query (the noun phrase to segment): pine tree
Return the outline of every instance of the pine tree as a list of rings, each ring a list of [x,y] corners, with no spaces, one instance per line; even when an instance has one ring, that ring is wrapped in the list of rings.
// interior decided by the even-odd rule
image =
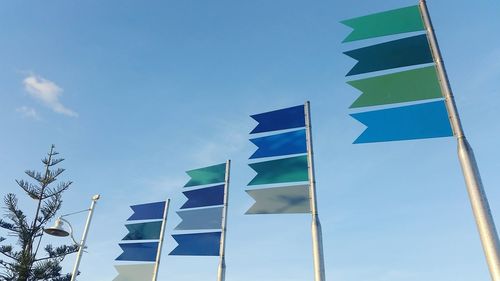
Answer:
[[[55,157],[59,154],[54,150],[56,146],[52,145],[47,157],[41,160],[45,167],[43,173],[30,170],[24,171],[34,183],[23,180],[16,180],[18,185],[36,204],[36,209],[34,217],[31,221],[19,207],[17,196],[11,193],[4,196],[5,213],[0,221],[0,228],[6,230],[9,236],[14,236],[17,240],[16,247],[9,245],[1,245],[6,239],[0,236],[0,269],[0,281],[33,281],[37,280],[54,281],[65,281],[70,280],[72,274],[62,274],[60,263],[67,255],[78,251],[78,245],[63,245],[54,248],[51,244],[44,247],[43,251],[39,251],[44,227],[56,214],[62,204],[62,193],[68,189],[72,183],[72,181],[55,183],[57,179],[66,169],[54,167],[65,159]]]

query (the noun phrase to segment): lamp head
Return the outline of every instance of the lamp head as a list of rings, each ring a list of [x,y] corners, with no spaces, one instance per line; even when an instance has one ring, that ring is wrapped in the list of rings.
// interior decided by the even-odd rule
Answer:
[[[65,237],[70,235],[70,233],[63,228],[63,224],[64,224],[60,218],[58,218],[55,222],[54,226],[47,228],[44,229],[44,232],[50,235],[51,235],[59,237]]]

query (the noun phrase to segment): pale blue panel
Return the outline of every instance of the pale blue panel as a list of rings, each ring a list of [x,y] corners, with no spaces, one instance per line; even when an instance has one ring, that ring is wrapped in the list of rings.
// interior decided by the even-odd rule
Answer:
[[[176,213],[181,217],[182,221],[177,226],[174,230],[187,230],[210,229],[220,229],[222,224],[222,215],[223,207],[217,207],[213,208],[197,209],[192,210],[180,211]]]

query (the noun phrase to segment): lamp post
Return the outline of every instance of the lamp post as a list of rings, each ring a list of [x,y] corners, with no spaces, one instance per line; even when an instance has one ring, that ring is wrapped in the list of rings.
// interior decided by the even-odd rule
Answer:
[[[63,237],[70,236],[73,241],[78,247],[78,251],[72,274],[71,281],[75,281],[78,274],[78,270],[85,246],[86,240],[93,214],[96,203],[100,198],[99,194],[92,196],[92,202],[90,208],[85,210],[69,214],[64,215],[60,217],[55,221],[55,226],[44,229],[44,232],[50,235],[59,237]],[[85,226],[81,240],[79,244],[74,238],[73,233],[73,229],[70,223],[62,217],[88,211],[88,214]],[[70,231],[66,231],[63,227],[64,223],[69,225]]]

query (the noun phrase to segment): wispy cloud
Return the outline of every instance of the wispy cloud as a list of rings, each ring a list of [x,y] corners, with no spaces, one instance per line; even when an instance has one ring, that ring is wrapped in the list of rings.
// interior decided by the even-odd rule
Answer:
[[[16,108],[16,112],[20,113],[23,116],[27,118],[31,118],[36,120],[40,120],[40,118],[38,114],[34,108],[29,107],[25,106],[20,106],[22,107]]]
[[[45,105],[53,110],[54,112],[66,115],[72,117],[77,117],[78,115],[76,112],[66,107],[61,103],[60,98],[64,90],[55,83],[40,76],[33,74],[31,74],[23,80],[23,83],[26,91],[34,98],[40,101]]]

